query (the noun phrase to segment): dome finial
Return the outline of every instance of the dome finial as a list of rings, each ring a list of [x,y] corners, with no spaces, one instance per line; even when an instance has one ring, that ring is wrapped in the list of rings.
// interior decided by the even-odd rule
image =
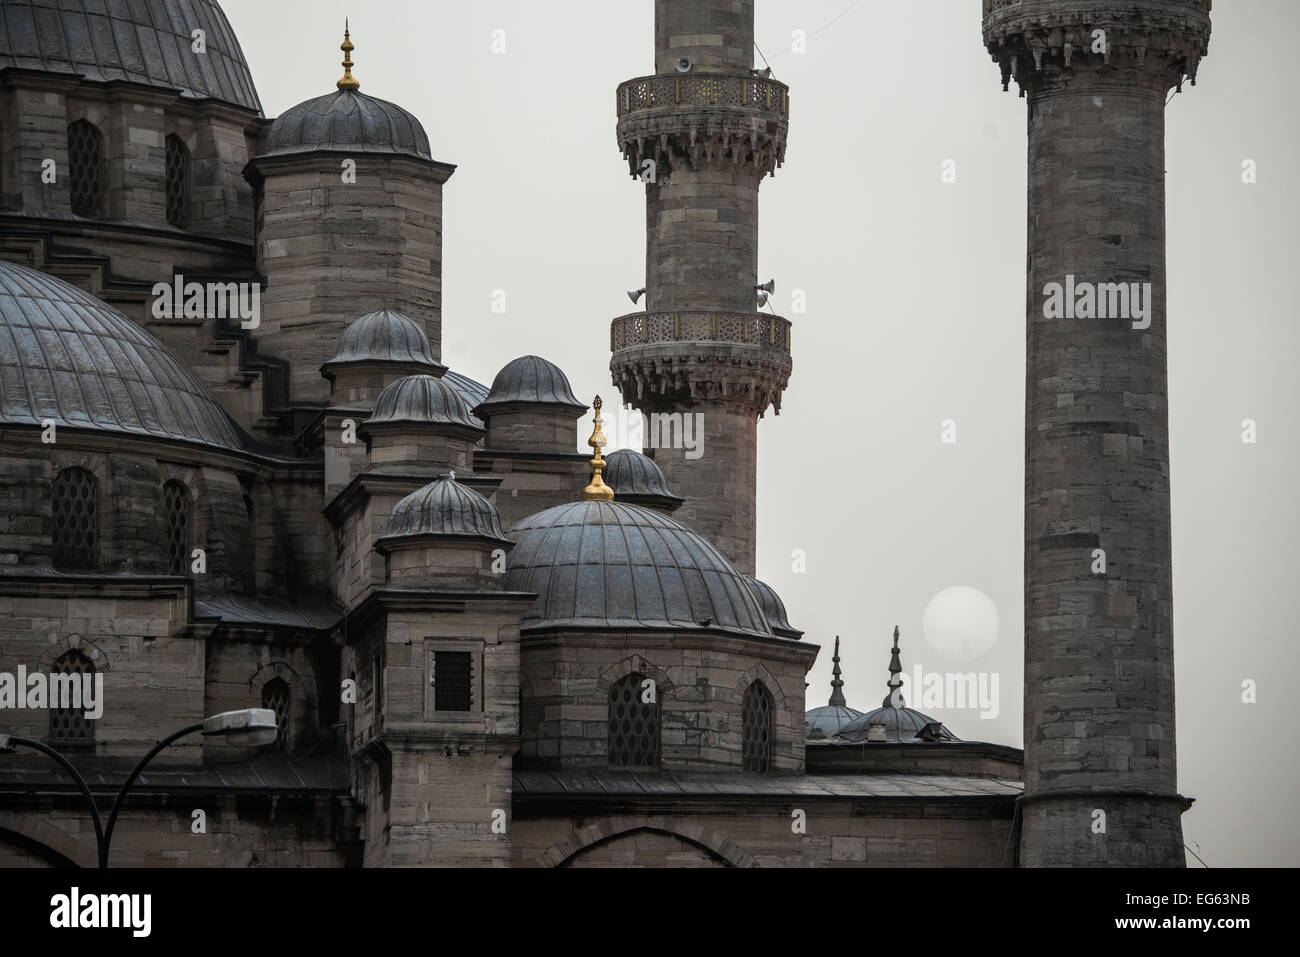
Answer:
[[[344,76],[336,83],[339,90],[355,91],[359,89],[360,85],[358,81],[352,77],[351,68],[355,65],[351,58],[351,54],[355,47],[350,40],[349,23],[345,17],[345,39],[340,48],[344,53],[343,65],[345,70]]]
[[[832,693],[828,703],[830,706],[847,707],[847,703],[842,691],[844,682],[841,678],[839,647],[840,640],[837,634],[835,641],[833,660],[833,666]]]
[[[906,706],[900,690],[903,682],[898,677],[902,671],[899,644],[899,629],[897,625],[894,630],[891,662],[889,667],[890,675],[888,686],[890,690],[882,702],[882,707],[892,707],[900,710]]]
[[[614,501],[614,490],[604,483],[601,472],[607,465],[601,455],[601,450],[607,443],[601,427],[603,420],[601,416],[602,400],[600,396],[596,396],[593,405],[595,412],[593,433],[588,443],[595,452],[590,464],[593,470],[592,482],[582,491],[581,501]]]

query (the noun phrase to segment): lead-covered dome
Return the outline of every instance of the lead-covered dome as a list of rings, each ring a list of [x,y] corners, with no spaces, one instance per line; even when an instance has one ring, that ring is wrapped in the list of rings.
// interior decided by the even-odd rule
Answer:
[[[328,151],[386,153],[432,159],[428,137],[418,120],[400,106],[353,90],[339,90],[294,106],[275,120],[267,136],[264,155]]]
[[[384,389],[376,401],[372,415],[364,422],[367,431],[375,431],[376,427],[413,425],[418,426],[442,426],[473,433],[474,437],[481,435],[483,429],[473,418],[458,391],[438,378],[428,375],[413,375],[397,380]]]
[[[618,449],[606,456],[606,467],[603,473],[603,479],[614,491],[616,500],[637,504],[675,508],[685,500],[671,492],[665,476],[656,463],[646,455],[629,449]]]
[[[6,0],[0,6],[0,69],[13,68],[80,77],[93,82],[125,81],[181,93],[186,98],[219,100],[261,114],[261,106],[248,66],[230,23],[215,0],[184,0],[180,2],[101,0]],[[205,50],[201,55],[193,51],[193,30],[203,30]]]
[[[445,369],[434,356],[431,343],[425,331],[414,321],[398,313],[387,310],[381,310],[361,317],[348,325],[341,338],[335,356],[323,366],[327,372],[335,366],[353,363],[380,362],[422,366],[434,372]]]
[[[375,545],[383,552],[403,543],[411,543],[434,539],[465,539],[509,546],[510,542],[504,535],[496,508],[480,494],[454,480],[454,473],[449,473],[400,500],[393,508],[384,535]]]
[[[587,406],[577,400],[564,373],[556,365],[538,356],[530,355],[515,359],[502,368],[495,378],[487,397],[473,412],[482,418],[494,411],[526,405],[537,405],[570,408],[580,413],[587,411]]]
[[[0,422],[39,425],[50,419],[60,426],[196,443],[228,449],[242,449],[245,445],[237,426],[196,375],[157,339],[102,301],[62,280],[13,263],[0,261]]]
[[[516,542],[505,583],[506,590],[538,593],[538,598],[525,614],[520,626],[526,630],[557,629],[636,629],[711,630],[765,638],[775,637],[747,581],[709,541],[680,523],[648,508],[619,502],[583,501],[554,507],[521,520],[507,533]]]
[[[747,576],[745,580],[757,598],[770,626],[776,634],[791,638],[800,638],[803,632],[793,627],[788,620],[784,604],[773,588],[762,581]]]

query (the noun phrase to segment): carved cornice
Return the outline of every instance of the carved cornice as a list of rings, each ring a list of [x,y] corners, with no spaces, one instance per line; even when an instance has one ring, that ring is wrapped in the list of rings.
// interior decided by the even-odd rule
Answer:
[[[640,178],[645,160],[656,162],[656,176],[684,163],[693,169],[705,166],[750,166],[762,175],[771,174],[784,162],[789,112],[789,92],[785,85],[767,78],[703,73],[641,77],[624,83],[617,90],[618,142],[633,177]]]
[[[1184,76],[1194,84],[1199,64],[1208,51],[1211,0],[1138,0],[1122,3],[1111,0],[984,0],[983,36],[986,47],[1001,70],[1004,90],[1014,76],[1023,96],[1059,80],[1062,73],[1086,66],[1144,71],[1167,86],[1181,86]]]

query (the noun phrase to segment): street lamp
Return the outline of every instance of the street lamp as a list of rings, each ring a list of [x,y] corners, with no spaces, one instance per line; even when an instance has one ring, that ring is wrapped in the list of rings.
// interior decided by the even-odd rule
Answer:
[[[65,756],[40,742],[0,733],[0,754],[14,753],[17,746],[25,746],[49,756],[68,772],[77,784],[90,810],[96,836],[99,868],[106,868],[115,823],[129,790],[143,770],[156,755],[180,738],[199,731],[206,737],[219,736],[234,746],[255,747],[273,742],[279,734],[275,711],[268,709],[245,709],[213,715],[202,722],[185,727],[160,741],[136,765],[126,779],[115,797],[106,826],[102,826],[98,807],[84,778]]]

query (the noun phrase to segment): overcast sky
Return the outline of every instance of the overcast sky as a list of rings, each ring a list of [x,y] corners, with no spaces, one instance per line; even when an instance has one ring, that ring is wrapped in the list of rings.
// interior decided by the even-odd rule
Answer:
[[[829,696],[830,644],[841,634],[849,704],[867,710],[884,697],[891,629],[901,626],[904,670],[997,672],[1003,700],[995,721],[968,710],[935,710],[960,737],[1021,745],[1026,145],[1024,100],[1001,90],[998,70],[980,43],[980,0],[758,0],[757,43],[792,94],[788,163],[761,188],[760,277],[778,280],[775,308],[794,322],[794,369],[781,414],[760,425],[758,575],[782,593],[792,622],[824,649],[809,677],[810,707]],[[1216,4],[1210,50],[1198,80],[1168,105],[1168,293],[1179,789],[1197,802],[1184,817],[1186,840],[1211,866],[1300,864],[1296,748],[1285,729],[1295,720],[1297,519],[1296,224],[1300,116],[1289,75],[1300,12],[1294,0],[1233,0]],[[653,72],[652,0],[276,0],[224,0],[269,116],[335,88],[344,15],[350,16],[361,91],[402,104],[425,124],[435,158],[460,167],[444,189],[444,362],[486,383],[512,357],[535,352],[561,365],[581,399],[617,397],[608,373],[609,320],[630,310],[624,291],[644,285],[644,198],[615,145],[614,91],[620,81]],[[930,597],[952,584],[976,587],[995,603],[1001,634],[987,654],[967,664],[942,657],[925,642],[920,619]],[[940,421],[957,420],[957,445],[940,444]],[[1241,443],[1242,419],[1258,420],[1258,444]],[[806,54],[789,51],[794,29],[810,34]],[[1257,161],[1258,183],[1241,184],[1241,162]],[[1258,703],[1242,703],[1242,680],[1258,682]],[[957,161],[957,183],[940,183],[943,160]],[[807,314],[790,312],[794,289],[806,291]],[[495,289],[506,291],[507,314],[490,311]],[[793,550],[807,552],[807,573],[792,573]],[[490,50],[496,29],[505,31],[506,53]]]

